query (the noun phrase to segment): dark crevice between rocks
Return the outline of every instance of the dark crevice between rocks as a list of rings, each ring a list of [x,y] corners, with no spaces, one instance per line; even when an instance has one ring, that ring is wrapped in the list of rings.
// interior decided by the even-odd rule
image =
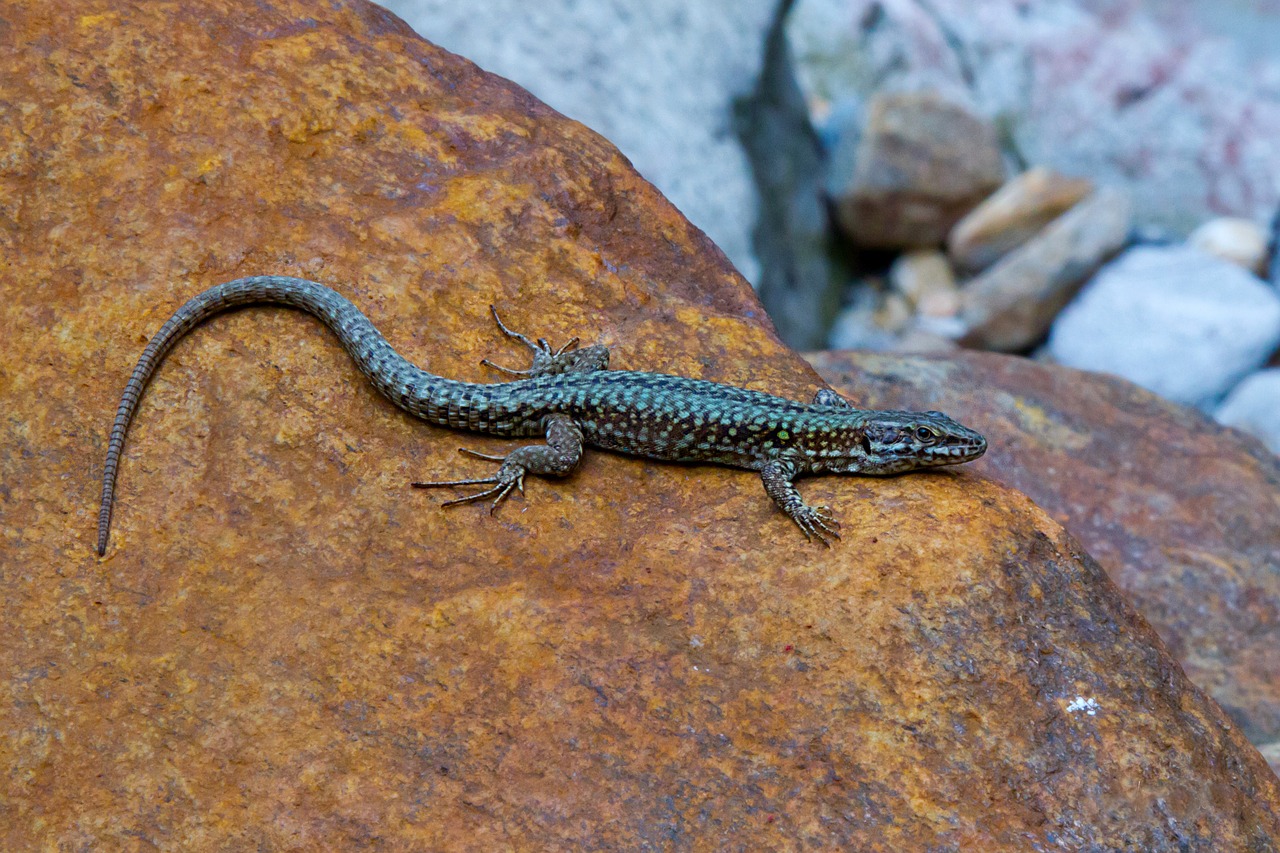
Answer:
[[[828,219],[822,192],[823,155],[796,78],[783,27],[793,0],[782,0],[767,34],[762,72],[753,91],[735,105],[736,132],[746,152],[760,196],[760,215],[753,233],[753,245],[762,267],[757,291],[781,338],[796,349],[822,348],[841,299],[842,263],[828,229]]]

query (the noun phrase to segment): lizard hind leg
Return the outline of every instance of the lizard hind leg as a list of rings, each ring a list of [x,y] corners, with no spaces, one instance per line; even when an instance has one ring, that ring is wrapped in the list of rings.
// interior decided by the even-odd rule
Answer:
[[[495,307],[491,305],[490,310],[494,320],[504,335],[523,344],[533,352],[531,367],[523,370],[509,368],[495,363],[486,358],[480,364],[510,375],[525,378],[576,372],[587,372],[606,369],[609,361],[609,349],[602,345],[593,345],[578,349],[580,338],[574,337],[559,348],[553,350],[549,342],[543,337],[533,341],[526,336],[507,327],[501,320]]]
[[[501,502],[516,488],[522,492],[526,474],[560,477],[570,474],[577,468],[582,456],[583,438],[581,430],[568,415],[556,414],[546,418],[546,444],[523,446],[504,456],[485,454],[460,447],[460,452],[477,458],[502,462],[499,470],[491,477],[444,481],[410,483],[414,488],[426,488],[489,485],[491,488],[444,502],[442,506],[446,507],[494,497],[489,514],[494,513]]]

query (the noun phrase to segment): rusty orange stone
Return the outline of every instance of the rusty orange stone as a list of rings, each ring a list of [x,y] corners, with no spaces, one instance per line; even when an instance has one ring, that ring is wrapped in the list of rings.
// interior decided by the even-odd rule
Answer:
[[[109,557],[93,556],[98,477],[116,397],[145,339],[192,293],[252,272],[300,275],[330,283],[354,300],[407,356],[446,376],[485,379],[479,358],[505,352],[485,313],[494,302],[514,325],[559,341],[574,334],[615,347],[615,364],[716,379],[801,398],[812,395],[817,377],[776,339],[753,294],[718,251],[599,137],[506,82],[422,41],[393,16],[368,3],[50,3],[9,7],[0,52],[0,597],[6,636],[0,647],[0,848],[508,849],[1026,849],[1036,847],[1266,849],[1280,833],[1280,784],[1236,726],[1193,684],[1096,563],[1024,496],[970,471],[804,483],[810,501],[837,506],[846,536],[835,550],[807,545],[747,472],[660,464],[594,453],[569,483],[537,482],[492,518],[479,509],[446,511],[407,483],[460,472],[459,444],[499,453],[512,442],[452,433],[415,421],[375,394],[317,322],[285,309],[250,309],[213,320],[176,347],[149,390],[127,448]]]

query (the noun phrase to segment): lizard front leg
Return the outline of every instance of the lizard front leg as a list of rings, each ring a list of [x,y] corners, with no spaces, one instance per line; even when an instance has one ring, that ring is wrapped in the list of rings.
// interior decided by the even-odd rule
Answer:
[[[412,482],[412,486],[418,488],[451,487],[474,485],[492,485],[490,489],[444,502],[443,507],[476,501],[496,495],[490,508],[491,515],[514,488],[522,491],[525,474],[562,477],[574,472],[581,461],[583,446],[583,434],[572,418],[564,414],[554,414],[546,417],[546,444],[523,446],[504,456],[483,454],[463,448],[459,451],[475,457],[502,462],[498,472],[492,477],[438,482]]]
[[[808,539],[816,538],[827,546],[832,545],[827,537],[840,538],[838,531],[839,524],[830,513],[830,508],[826,506],[811,507],[805,503],[793,484],[793,480],[799,472],[797,464],[789,459],[781,458],[772,460],[761,469],[761,476],[766,492],[780,509],[790,517],[801,529]]]
[[[610,352],[606,346],[597,344],[577,350],[579,340],[576,336],[554,351],[544,337],[534,342],[524,335],[508,328],[501,320],[495,307],[491,305],[490,309],[494,320],[504,335],[526,345],[533,353],[532,364],[528,369],[518,370],[495,364],[486,358],[481,361],[481,365],[515,376],[526,378],[574,372],[586,372],[607,369]]]

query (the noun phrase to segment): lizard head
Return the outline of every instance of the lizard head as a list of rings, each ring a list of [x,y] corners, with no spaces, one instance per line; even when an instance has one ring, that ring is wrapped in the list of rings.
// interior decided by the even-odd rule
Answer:
[[[840,458],[823,460],[825,469],[833,473],[851,473],[884,475],[904,472],[921,468],[962,463],[978,458],[986,451],[987,443],[984,437],[940,412],[914,412],[876,411],[862,413],[858,423],[849,429],[851,441],[843,442],[848,449]]]

